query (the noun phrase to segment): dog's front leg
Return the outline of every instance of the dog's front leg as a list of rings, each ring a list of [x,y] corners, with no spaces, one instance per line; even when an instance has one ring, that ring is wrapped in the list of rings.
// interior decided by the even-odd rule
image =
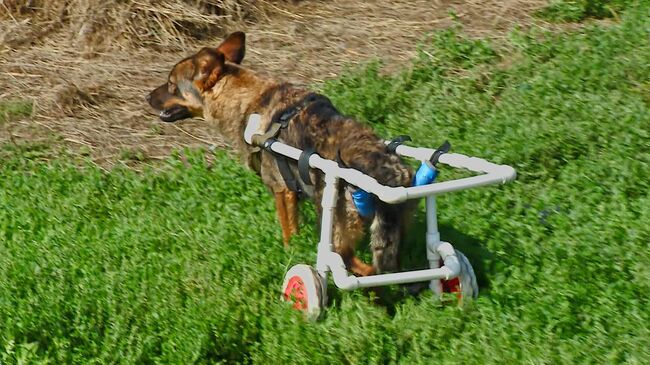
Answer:
[[[297,195],[295,192],[288,190],[281,190],[274,193],[278,218],[282,229],[283,241],[286,248],[292,235],[298,233]]]
[[[280,191],[278,192],[274,192],[277,213],[280,225],[282,230],[283,240],[285,247],[288,246],[289,241],[291,234],[289,224],[287,211],[285,201],[285,191]]]
[[[287,217],[290,234],[291,235],[297,234],[299,232],[298,219],[298,197],[296,192],[290,190],[284,191],[284,200],[285,206],[287,213]]]

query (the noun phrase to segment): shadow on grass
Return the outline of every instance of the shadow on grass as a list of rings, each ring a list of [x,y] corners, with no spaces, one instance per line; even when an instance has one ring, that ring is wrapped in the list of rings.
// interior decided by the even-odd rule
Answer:
[[[495,257],[479,240],[460,231],[451,226],[440,224],[439,228],[442,240],[450,243],[467,257],[474,270],[479,288],[479,295],[489,290],[490,284],[489,278],[492,274]],[[419,211],[402,245],[400,255],[400,266],[402,271],[428,269],[425,240],[426,234],[426,217],[424,211]],[[396,307],[407,299],[428,291],[429,282],[419,282],[410,284],[398,285],[368,289],[364,289],[367,295],[374,298],[370,299],[376,304],[385,307],[389,315],[394,315]],[[366,262],[372,262],[372,256],[367,236],[363,242],[359,244],[357,254]],[[328,288],[328,297],[333,307],[339,306],[342,291],[332,284]]]

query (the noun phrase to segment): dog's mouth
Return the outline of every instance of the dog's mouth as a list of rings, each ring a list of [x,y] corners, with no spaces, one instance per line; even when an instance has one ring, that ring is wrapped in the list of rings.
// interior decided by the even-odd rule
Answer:
[[[159,117],[163,122],[173,122],[184,119],[192,117],[190,110],[186,107],[181,105],[175,105],[159,112]]]

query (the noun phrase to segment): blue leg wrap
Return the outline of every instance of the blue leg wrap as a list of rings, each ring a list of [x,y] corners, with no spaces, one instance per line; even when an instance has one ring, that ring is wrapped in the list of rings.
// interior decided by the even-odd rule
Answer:
[[[437,171],[433,165],[428,161],[424,161],[418,169],[414,178],[413,186],[420,186],[429,184],[434,182],[437,176]]]
[[[357,189],[357,190],[351,193],[353,200],[355,206],[358,212],[361,216],[368,217],[373,215],[375,211],[375,203],[373,195],[361,189]]]

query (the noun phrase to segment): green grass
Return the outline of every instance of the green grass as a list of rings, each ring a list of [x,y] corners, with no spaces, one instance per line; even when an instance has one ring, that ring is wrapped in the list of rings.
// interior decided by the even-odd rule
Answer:
[[[598,19],[616,17],[628,6],[635,2],[628,0],[551,0],[549,5],[537,12],[537,16],[550,21],[559,22],[576,22],[584,20],[588,18],[596,18]]]
[[[31,115],[33,108],[32,102],[20,101],[0,101],[0,125],[1,125],[12,118],[22,117]]]
[[[259,179],[222,152],[211,169],[200,152],[190,152],[189,166],[176,157],[160,168],[141,173],[119,168],[107,173],[91,165],[79,169],[62,159],[43,163],[21,148],[5,151],[0,162],[0,363],[319,363],[486,364],[527,363],[541,364],[650,363],[650,93],[649,7],[646,3],[629,8],[620,24],[605,28],[592,26],[573,35],[513,34],[505,50],[496,50],[489,42],[466,39],[451,30],[432,35],[408,70],[393,76],[381,76],[376,64],[323,85],[326,93],[345,111],[373,125],[384,137],[409,133],[417,144],[436,146],[448,138],[456,151],[515,166],[519,180],[503,187],[489,187],[439,197],[442,234],[468,253],[482,283],[482,295],[466,310],[439,306],[428,293],[417,298],[397,297],[390,304],[375,305],[361,292],[330,291],[332,302],[323,320],[310,324],[278,301],[280,284],[289,265],[315,261],[315,214],[309,205],[303,214],[303,231],[285,252],[271,199]],[[408,257],[422,255],[424,250],[410,239]],[[456,176],[451,171],[442,170],[442,177]]]

